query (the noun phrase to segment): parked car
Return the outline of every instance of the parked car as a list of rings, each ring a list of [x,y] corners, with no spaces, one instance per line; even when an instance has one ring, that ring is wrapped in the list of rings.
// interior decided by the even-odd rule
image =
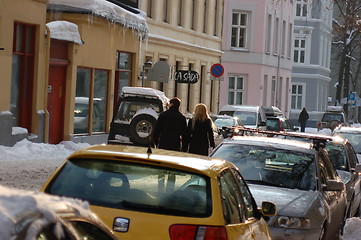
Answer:
[[[227,106],[223,106],[219,112],[219,115],[227,115],[237,117],[242,121],[245,127],[256,128],[260,128],[265,129],[266,127],[266,115],[264,109],[260,106],[237,105],[236,105],[225,105]]]
[[[113,230],[120,239],[233,239],[271,239],[267,225],[263,217],[275,215],[276,207],[272,202],[262,202],[259,210],[245,182],[234,165],[226,161],[193,154],[125,145],[95,145],[72,154],[42,187],[41,191],[51,194],[72,197],[88,201],[92,210]]]
[[[273,131],[287,131],[285,132],[292,131],[296,131],[299,129],[295,127],[294,127],[290,120],[284,117],[280,116],[269,116],[267,117],[266,126],[266,130]]]
[[[108,143],[124,143],[124,137],[129,138],[129,141],[135,145],[146,146],[150,144],[153,130],[157,119],[160,113],[166,110],[168,106],[168,99],[163,92],[152,88],[136,87],[123,87],[121,95],[118,100],[110,126],[110,130],[108,138]]]
[[[89,109],[89,98],[87,97],[76,97],[75,99],[74,118],[74,134],[88,133]],[[92,132],[103,132],[105,131],[104,127],[104,112],[102,109],[104,104],[101,98],[94,98],[93,100],[92,123]]]
[[[53,196],[43,193],[12,189],[0,186],[0,239],[9,240],[14,240],[35,239],[39,240],[43,239],[60,240],[82,240],[87,239],[116,240],[117,238],[113,234],[99,219],[89,208],[88,204],[82,201],[63,197]]]
[[[343,108],[340,106],[329,106],[327,112],[324,113],[322,118],[321,121],[321,128],[328,128],[332,131],[337,127],[340,125],[348,125],[348,124],[345,113],[343,112]]]
[[[217,128],[220,134],[225,138],[229,137],[227,133],[228,132],[223,129],[237,126],[244,126],[243,122],[237,117],[233,117],[226,115],[217,115],[212,117],[213,119],[213,121]]]
[[[311,128],[320,129],[321,127],[321,120],[325,112],[319,111],[308,111],[309,117],[309,118],[306,122],[306,128]],[[297,128],[300,129],[300,124],[298,121],[299,115],[301,111],[302,110],[292,110],[291,109],[289,118],[290,120],[292,125]]]
[[[347,203],[347,197],[344,183],[340,179],[326,151],[321,144],[314,144],[310,142],[260,136],[236,136],[224,141],[211,153],[211,157],[225,159],[235,164],[241,172],[257,202],[264,200],[268,201],[273,200],[278,207],[278,214],[267,221],[270,228],[272,239],[334,239],[339,235],[346,217]]]
[[[335,136],[339,136],[348,140],[352,145],[354,149],[357,154],[361,154],[361,128],[359,127],[355,127],[339,126],[338,128],[334,129],[333,134]]]

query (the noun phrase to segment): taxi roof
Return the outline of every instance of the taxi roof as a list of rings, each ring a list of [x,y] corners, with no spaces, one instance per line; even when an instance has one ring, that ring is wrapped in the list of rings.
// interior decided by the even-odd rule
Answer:
[[[124,159],[144,164],[148,162],[154,164],[181,169],[195,170],[211,177],[215,176],[226,167],[232,167],[236,168],[233,164],[227,161],[200,155],[193,154],[182,152],[151,148],[151,153],[147,153],[148,148],[128,145],[120,145],[102,144],[100,145],[94,145],[77,151],[68,157],[68,159],[74,158],[97,157],[103,157],[107,159],[120,161]]]

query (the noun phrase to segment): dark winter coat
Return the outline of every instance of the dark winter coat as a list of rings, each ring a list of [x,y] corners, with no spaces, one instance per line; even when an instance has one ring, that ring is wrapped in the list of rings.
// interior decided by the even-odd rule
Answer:
[[[155,128],[153,132],[153,141],[155,145],[159,148],[163,149],[180,151],[182,147],[182,151],[186,151],[187,139],[187,125],[185,116],[175,107],[170,107],[170,109],[160,114],[156,123]],[[182,140],[182,145],[181,144]]]
[[[308,120],[309,116],[306,110],[307,109],[303,109],[300,114],[299,117],[299,123],[304,123]]]
[[[207,156],[209,147],[215,147],[215,145],[212,127],[212,123],[210,119],[206,119],[206,121],[196,121],[194,125],[194,128],[192,128],[192,120],[194,121],[194,119],[191,119],[188,123],[188,129],[190,137],[189,150],[190,153],[193,153]]]

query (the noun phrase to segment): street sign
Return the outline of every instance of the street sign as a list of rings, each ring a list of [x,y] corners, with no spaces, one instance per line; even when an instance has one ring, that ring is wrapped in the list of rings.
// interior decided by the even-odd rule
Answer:
[[[194,71],[180,70],[175,72],[173,77],[175,81],[175,82],[180,83],[184,83],[193,84],[198,82],[199,78],[200,77],[198,72]]]
[[[160,82],[167,83],[169,79],[170,69],[169,65],[166,62],[162,61],[158,61],[158,62],[154,64],[153,68],[149,69],[148,73],[147,80]]]
[[[356,93],[354,92],[350,92],[348,96],[348,103],[354,106],[356,105]]]
[[[222,76],[224,73],[224,67],[220,64],[213,64],[211,67],[210,71],[212,76],[217,78]]]

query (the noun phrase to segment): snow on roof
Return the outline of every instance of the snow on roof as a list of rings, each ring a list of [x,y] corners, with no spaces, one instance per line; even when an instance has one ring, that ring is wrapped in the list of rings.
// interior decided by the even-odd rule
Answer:
[[[60,218],[56,211],[63,210],[75,212],[75,214],[78,214],[99,223],[99,219],[91,211],[88,203],[77,199],[49,195],[41,192],[34,192],[23,190],[11,189],[0,185],[0,239],[13,239],[12,236],[16,231],[19,223],[24,217],[28,216],[30,221],[30,217],[35,217],[30,213],[41,213],[36,219],[31,218],[32,221],[29,228],[33,231],[27,231],[26,239],[35,239],[35,236],[31,237],[30,234],[35,234],[45,225],[54,222],[59,222]]]
[[[112,22],[120,24],[127,28],[139,31],[144,34],[148,34],[148,27],[145,18],[140,14],[136,14],[129,11],[117,5],[112,3],[105,0],[49,0],[47,4],[61,5],[73,7],[87,10],[91,11],[94,15],[102,17],[107,19]]]
[[[165,104],[169,102],[169,100],[162,91],[156,89],[143,87],[130,87],[126,86],[122,88],[122,94],[142,95],[151,96],[157,97],[161,99]]]
[[[49,28],[50,32],[50,38],[54,39],[63,40],[76,43],[81,45],[84,43],[81,39],[80,34],[78,30],[78,26],[76,24],[66,21],[54,21],[46,24]]]

